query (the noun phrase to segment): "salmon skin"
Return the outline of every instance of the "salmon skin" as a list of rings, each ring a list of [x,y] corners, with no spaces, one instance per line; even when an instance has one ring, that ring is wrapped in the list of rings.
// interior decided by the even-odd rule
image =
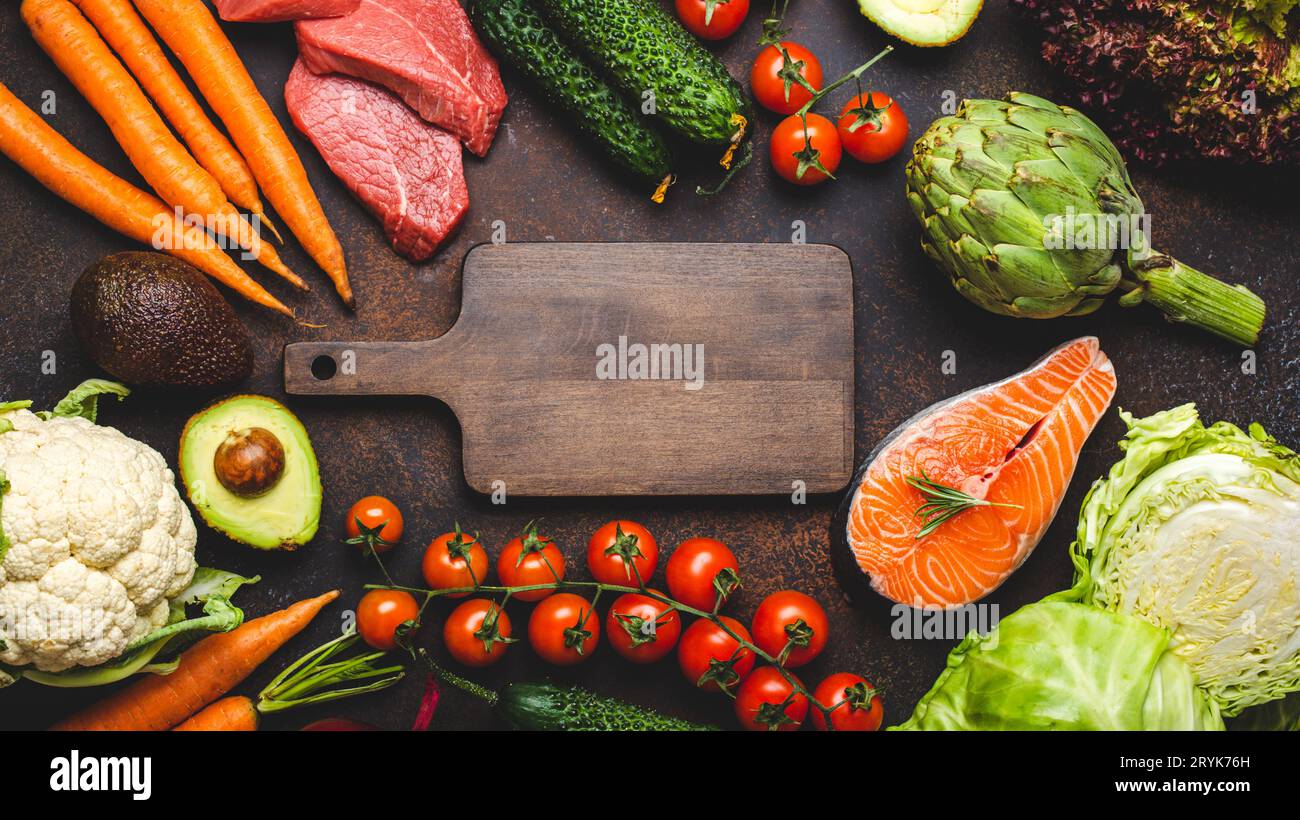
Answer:
[[[996,589],[1023,563],[1051,524],[1073,475],[1082,446],[1110,404],[1116,390],[1115,370],[1094,336],[1062,344],[1022,372],[1002,381],[980,387],[930,406],[894,430],[869,454],[831,527],[832,558],[841,582],[851,594],[865,582],[877,593],[895,602],[926,609],[948,609],[974,602]],[[907,482],[908,477],[926,478],[988,502],[1013,506],[975,506],[964,510],[924,537],[917,537],[925,523],[915,512],[929,499]]]

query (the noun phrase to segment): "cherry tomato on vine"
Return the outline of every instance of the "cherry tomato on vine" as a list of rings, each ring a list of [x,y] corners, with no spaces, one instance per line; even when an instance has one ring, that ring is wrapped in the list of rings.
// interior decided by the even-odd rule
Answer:
[[[396,645],[396,632],[401,625],[409,621],[417,621],[420,613],[418,604],[411,594],[402,590],[376,589],[368,592],[363,596],[356,609],[357,630],[367,644],[380,651],[392,650]]]
[[[528,586],[553,583],[564,579],[565,570],[564,558],[552,540],[538,534],[536,523],[531,521],[525,528],[524,533],[508,542],[497,559],[497,572],[502,584],[508,586]],[[553,593],[553,588],[514,593],[513,598],[528,602],[540,601]]]
[[[357,501],[348,511],[345,522],[345,531],[348,537],[347,543],[361,546],[382,554],[392,549],[401,538],[404,530],[403,516],[394,503],[381,496],[367,496]]]
[[[793,685],[774,666],[764,666],[753,671],[740,685],[734,705],[737,717],[744,728],[753,731],[792,731],[798,729],[808,714],[809,704],[805,695],[796,692]]]
[[[744,21],[749,11],[750,0],[675,0],[676,11],[683,25],[694,35],[706,40],[722,40],[734,34]]]
[[[658,548],[655,539],[647,529],[636,522],[623,520],[609,522],[595,531],[588,544],[587,561],[592,577],[599,582],[613,585],[638,586],[649,581],[657,568]]]
[[[812,93],[799,80],[800,76],[814,90],[820,90],[823,85],[823,72],[820,62],[812,52],[798,43],[784,41],[778,44],[768,45],[760,51],[751,68],[750,78],[751,86],[755,99],[764,107],[779,114],[790,115],[795,113],[813,97]]]
[[[824,609],[811,596],[792,590],[786,590],[771,594],[761,602],[755,613],[752,625],[755,646],[777,658],[790,642],[794,642],[783,665],[790,669],[801,666],[816,658],[825,646],[829,630],[828,620]]]
[[[452,656],[461,663],[473,667],[485,667],[497,662],[505,653],[507,645],[513,642],[511,620],[496,602],[481,597],[463,602],[454,609],[445,622],[443,632],[444,644]]]
[[[809,186],[821,183],[835,174],[842,160],[842,144],[835,125],[825,117],[814,113],[808,113],[806,126],[799,116],[788,116],[774,129],[770,141],[770,159],[777,174],[789,182],[799,185]]]
[[[477,536],[470,536],[462,532],[457,523],[453,531],[437,536],[428,546],[422,560],[423,577],[430,588],[439,590],[478,586],[486,581],[488,570],[488,557]],[[444,596],[450,598],[465,598],[469,592],[462,592]]]
[[[622,657],[636,663],[650,663],[660,660],[673,650],[681,635],[681,615],[661,601],[641,593],[626,593],[615,600],[606,617],[605,629],[610,645]]]
[[[684,540],[669,557],[666,566],[666,578],[671,597],[683,604],[704,611],[713,611],[720,591],[726,598],[739,586],[738,564],[734,555],[726,545],[716,539],[700,537],[695,537]]]
[[[587,600],[573,593],[556,593],[537,604],[530,617],[528,627],[529,640],[535,652],[549,663],[566,666],[580,663],[590,657],[599,643],[600,631],[600,618]]]
[[[706,691],[732,691],[754,669],[755,657],[751,650],[744,648],[730,635],[711,620],[701,618],[691,625],[682,636],[678,650],[679,665],[688,681]],[[720,620],[745,641],[750,641],[750,634],[741,623],[727,616],[719,616]]]
[[[859,161],[871,164],[884,162],[897,154],[903,147],[909,132],[909,125],[905,114],[897,102],[887,95],[877,92],[870,92],[853,97],[847,102],[841,112],[837,127],[844,151]]]
[[[883,702],[876,689],[860,676],[850,673],[837,673],[829,676],[818,685],[813,693],[813,699],[831,710],[831,725],[835,731],[877,731],[883,720]],[[824,731],[828,729],[825,717],[820,709],[812,708],[812,723],[816,729]]]

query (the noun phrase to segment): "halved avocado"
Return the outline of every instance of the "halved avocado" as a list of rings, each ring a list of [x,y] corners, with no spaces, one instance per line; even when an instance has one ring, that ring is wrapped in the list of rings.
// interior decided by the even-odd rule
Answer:
[[[308,434],[298,418],[286,407],[268,396],[237,395],[216,402],[192,416],[181,434],[179,460],[180,475],[192,505],[208,525],[234,540],[256,548],[293,550],[311,540],[318,529],[322,497],[318,465]]]
[[[888,33],[910,44],[923,47],[941,46],[950,44],[966,34],[981,10],[983,0],[858,0],[861,12]]]

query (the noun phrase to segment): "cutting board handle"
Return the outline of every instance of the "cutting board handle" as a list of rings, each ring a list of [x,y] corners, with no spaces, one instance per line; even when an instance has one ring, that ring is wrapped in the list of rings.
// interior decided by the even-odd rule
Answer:
[[[447,400],[456,373],[443,358],[443,346],[433,340],[416,342],[306,342],[287,345],[284,352],[284,379],[286,392],[292,395],[424,395]]]

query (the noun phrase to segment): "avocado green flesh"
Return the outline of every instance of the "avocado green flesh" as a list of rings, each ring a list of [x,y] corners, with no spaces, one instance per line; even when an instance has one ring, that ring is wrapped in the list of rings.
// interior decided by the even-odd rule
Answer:
[[[292,549],[311,541],[319,525],[322,491],[317,461],[307,433],[299,420],[286,407],[267,397],[245,395],[232,397],[211,406],[192,417],[181,437],[179,464],[182,481],[194,507],[208,525],[236,541],[261,549]],[[214,466],[215,452],[229,434],[252,427],[262,427],[279,438],[285,452],[284,470],[277,483],[265,493],[251,498],[241,497],[229,492],[217,478]]]
[[[904,41],[917,46],[943,46],[955,41],[967,32],[981,10],[983,0],[857,0],[862,13],[887,32]]]

